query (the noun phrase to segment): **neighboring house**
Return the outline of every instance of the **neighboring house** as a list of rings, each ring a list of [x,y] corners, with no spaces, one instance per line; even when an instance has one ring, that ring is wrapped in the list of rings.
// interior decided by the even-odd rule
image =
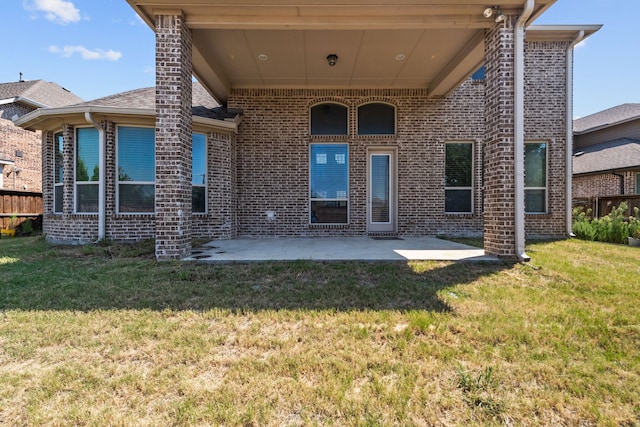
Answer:
[[[315,0],[292,3],[286,0],[274,0],[266,8],[254,1],[207,1],[127,0],[156,33],[156,79],[155,100],[148,89],[65,108],[34,111],[17,121],[22,127],[43,130],[45,230],[48,240],[67,242],[84,242],[104,238],[117,240],[155,238],[157,259],[181,258],[190,255],[192,238],[385,236],[484,235],[485,252],[507,258],[526,259],[524,236],[563,236],[570,232],[570,169],[572,50],[577,41],[594,33],[600,26],[528,26],[555,1],[506,0],[489,9],[472,0],[449,3],[426,0],[400,4],[363,0],[347,0],[337,5]],[[200,85],[192,85],[192,74],[220,104],[202,100]],[[470,76],[484,64],[485,76]]]
[[[640,104],[624,104],[578,119],[574,120],[573,199],[586,199],[622,195],[640,195]]]
[[[41,162],[42,158],[42,140],[40,131],[30,131],[14,125],[13,120],[39,108],[56,107],[82,102],[82,99],[56,84],[41,80],[25,81],[21,80],[17,82],[0,83],[0,189],[9,190],[24,190],[36,192],[40,192],[42,188]]]

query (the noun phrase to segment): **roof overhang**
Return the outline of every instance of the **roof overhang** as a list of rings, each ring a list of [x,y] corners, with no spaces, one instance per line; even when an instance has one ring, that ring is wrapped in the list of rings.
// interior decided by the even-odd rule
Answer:
[[[154,109],[130,108],[83,105],[57,108],[46,108],[33,111],[17,119],[14,123],[19,126],[29,130],[53,130],[60,129],[64,123],[76,126],[87,125],[86,113],[90,113],[96,122],[107,120],[122,125],[142,125],[155,126],[156,115]],[[240,118],[222,120],[193,116],[193,130],[198,131],[213,130],[232,133],[236,133]]]
[[[484,31],[496,25],[494,17],[486,18],[482,12],[489,6],[497,6],[504,15],[520,15],[524,6],[525,0],[501,0],[493,3],[482,0],[405,0],[401,1],[383,0],[275,0],[268,2],[261,0],[191,0],[187,2],[172,0],[126,0],[151,28],[155,30],[155,15],[182,13],[193,37],[193,72],[198,79],[223,105],[234,88],[418,88],[427,90],[430,97],[444,97],[471,75],[484,61]],[[543,13],[556,0],[536,0],[530,22]],[[329,66],[326,56],[335,53],[339,59],[335,66]]]
[[[602,28],[602,25],[532,25],[526,28],[526,37],[527,41],[561,41],[572,42],[576,40],[582,33],[584,40]]]
[[[0,99],[0,105],[14,103],[21,103],[26,104],[32,106],[36,108],[40,108],[47,107],[47,106],[39,102],[21,96],[17,96],[17,97],[8,98],[4,99]]]

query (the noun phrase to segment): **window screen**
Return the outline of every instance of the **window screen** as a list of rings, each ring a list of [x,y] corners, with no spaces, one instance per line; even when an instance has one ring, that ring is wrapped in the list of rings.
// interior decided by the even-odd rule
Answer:
[[[312,144],[310,151],[310,198],[311,204],[310,217],[310,223],[348,223],[348,144]]]
[[[473,143],[447,143],[445,146],[445,212],[450,213],[472,213],[472,190],[473,180],[472,176],[473,168]]]
[[[99,172],[99,133],[97,129],[93,128],[78,128],[76,131],[76,194],[76,212],[81,213],[91,213],[98,212]]]
[[[547,180],[546,172],[547,158],[547,143],[525,143],[525,212],[530,213],[543,213],[547,211],[546,205],[547,195],[547,190],[546,186]]]
[[[154,128],[118,127],[118,211],[122,213],[139,213],[154,212],[155,208],[155,133]]]
[[[193,134],[192,143],[192,211],[195,213],[202,213],[206,212],[206,136],[203,134]]]

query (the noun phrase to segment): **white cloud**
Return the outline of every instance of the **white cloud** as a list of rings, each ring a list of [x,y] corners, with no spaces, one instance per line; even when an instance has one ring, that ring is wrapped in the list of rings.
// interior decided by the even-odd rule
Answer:
[[[63,57],[70,57],[77,53],[81,55],[84,60],[103,60],[116,61],[120,59],[122,55],[122,53],[110,49],[106,51],[102,49],[89,50],[85,47],[80,45],[76,46],[65,46],[61,48],[55,45],[51,45],[49,48],[49,52],[59,54]]]
[[[59,0],[25,0],[23,5],[26,10],[40,12],[44,12],[46,19],[62,24],[66,24],[80,21],[81,19],[80,12],[71,1]]]

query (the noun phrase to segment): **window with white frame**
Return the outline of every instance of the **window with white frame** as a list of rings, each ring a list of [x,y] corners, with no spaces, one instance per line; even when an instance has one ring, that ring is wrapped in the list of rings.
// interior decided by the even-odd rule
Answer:
[[[99,134],[97,129],[93,128],[76,128],[76,151],[75,189],[76,213],[93,213],[98,212],[99,174]]]
[[[311,144],[310,151],[310,224],[346,224],[348,220],[348,196],[349,192],[348,177],[349,162],[348,157],[348,144]]]
[[[358,135],[391,135],[395,134],[395,107],[391,105],[383,103],[368,103],[358,107]]]
[[[206,213],[206,156],[206,135],[202,134],[194,133],[192,139],[192,213]]]
[[[328,102],[315,105],[311,109],[311,135],[348,135],[348,108],[342,104]]]
[[[64,145],[62,133],[56,133],[54,136],[54,145],[53,150],[54,152],[53,167],[54,188],[53,213],[63,213],[63,179],[64,175],[63,158],[63,151]]]
[[[155,130],[151,128],[119,126],[117,132],[117,204],[119,213],[151,213],[155,211]]]
[[[547,213],[547,142],[526,142],[525,145],[525,213]]]
[[[445,145],[445,213],[472,213],[473,209],[473,142],[447,142]]]

